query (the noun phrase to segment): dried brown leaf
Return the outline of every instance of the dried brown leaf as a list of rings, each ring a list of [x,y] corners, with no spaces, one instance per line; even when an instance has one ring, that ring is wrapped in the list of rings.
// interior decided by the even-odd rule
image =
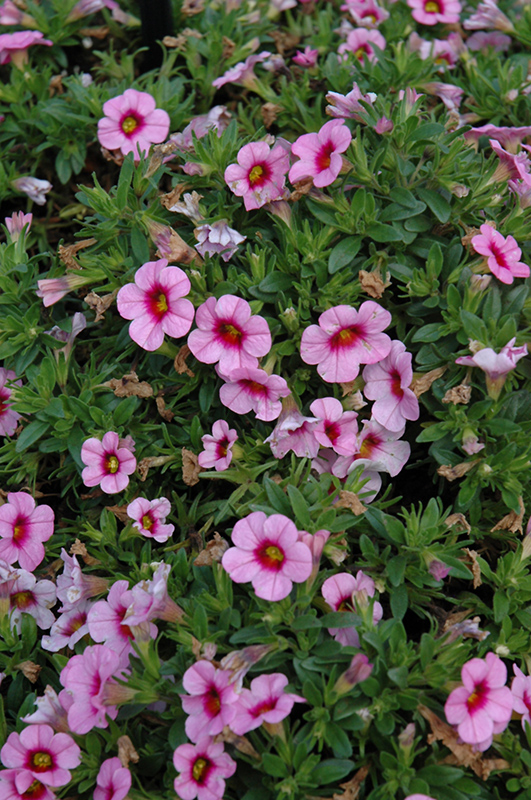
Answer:
[[[472,238],[480,234],[480,230],[473,227],[469,227],[465,225],[465,236],[461,237],[461,242],[464,247],[469,248],[471,247],[471,242]],[[492,221],[487,221],[486,223],[496,231],[496,223]]]
[[[359,278],[362,288],[369,296],[377,299],[382,297],[386,288],[391,285],[390,281],[383,282],[379,270],[376,270],[372,272],[368,272],[364,270],[359,270]]]
[[[78,33],[85,37],[89,37],[99,39],[104,39],[109,33],[111,29],[107,26],[100,26],[98,27],[86,27],[79,30]]]
[[[491,632],[482,630],[478,627],[481,621],[479,615],[471,619],[464,619],[470,612],[466,611],[459,614],[450,615],[444,625],[442,633],[449,633],[446,642],[451,643],[461,636],[464,638],[471,638],[480,641],[485,640]],[[456,621],[449,625],[451,619],[458,619],[463,621]]]
[[[270,128],[276,120],[279,112],[282,110],[282,106],[272,102],[268,102],[262,105],[261,110],[262,118],[266,129]]]
[[[462,530],[466,530],[469,534],[471,531],[471,527],[465,517],[462,513],[455,513],[450,515],[446,518],[445,523],[448,528],[454,525],[459,526]]]
[[[181,34],[177,37],[171,36],[164,36],[162,40],[163,45],[168,48],[183,48],[186,44],[188,38]]]
[[[169,209],[178,202],[179,202],[182,195],[191,186],[184,184],[179,184],[174,187],[170,193],[163,194],[159,197],[160,201],[163,206]]]
[[[171,422],[175,414],[171,409],[166,409],[164,398],[161,396],[157,396],[155,399],[157,409],[161,417],[167,422]]]
[[[238,750],[243,753],[250,756],[259,762],[262,758],[254,748],[248,739],[244,736],[239,736],[233,733],[228,726],[225,726],[222,732],[214,737],[214,742],[224,742],[233,746]]]
[[[473,576],[473,588],[475,589],[482,585],[481,572],[480,566],[477,560],[478,555],[477,551],[467,548],[463,548],[463,552],[467,554],[468,558],[467,561],[471,568]]]
[[[159,258],[165,258],[170,262],[178,262],[184,264],[189,264],[195,261],[200,264],[204,262],[197,251],[193,248],[189,246],[175,230],[171,229],[170,236],[168,245],[169,253],[165,245],[164,253],[160,253],[157,249],[157,254]]]
[[[294,184],[295,189],[290,195],[289,199],[294,202],[298,200],[302,197],[310,193],[313,186],[313,178],[306,178],[306,179],[299,181]]]
[[[131,740],[127,735],[123,735],[117,739],[118,751],[118,757],[123,767],[128,768],[130,762],[137,763],[139,760],[139,756]]]
[[[59,245],[58,252],[60,259],[65,265],[67,269],[76,270],[80,269],[79,263],[75,260],[74,256],[82,249],[90,246],[96,243],[96,238],[90,238],[67,246]]]
[[[195,377],[195,373],[187,366],[186,361],[187,357],[191,352],[187,345],[183,345],[179,350],[175,358],[174,363],[174,368],[178,374],[186,374],[190,377]]]
[[[50,79],[48,87],[49,91],[49,96],[52,97],[57,93],[59,94],[63,94],[65,90],[62,81],[62,75],[55,75]]]
[[[355,774],[352,779],[345,783],[340,784],[340,788],[344,789],[344,793],[340,794],[334,793],[332,798],[325,798],[325,800],[357,800],[361,787],[369,772],[369,765],[360,768]]]
[[[118,288],[115,291],[102,297],[94,292],[91,292],[84,297],[84,302],[88,304],[91,309],[97,313],[94,322],[98,322],[103,319],[105,313],[114,301],[118,292]]]
[[[36,683],[42,668],[41,666],[29,660],[18,663],[16,666],[16,669],[20,670],[27,679],[32,683]]]
[[[291,50],[297,46],[300,42],[300,36],[293,33],[282,31],[277,28],[272,31],[271,35],[277,47],[278,54],[282,56],[286,50]]]
[[[198,555],[194,561],[194,566],[210,566],[215,562],[220,562],[225,551],[229,548],[229,544],[220,536],[218,532],[215,532],[213,539],[208,542],[205,547]]]
[[[519,532],[521,535],[523,532],[523,520],[525,512],[525,509],[522,497],[518,497],[521,512],[517,513],[512,511],[501,519],[491,530],[491,532],[499,530],[508,530],[513,533]]]
[[[198,463],[197,456],[192,452],[183,447],[182,450],[182,464],[183,480],[187,486],[195,486],[199,481],[199,475],[201,471],[201,468]]]
[[[100,565],[98,564],[102,563],[97,559],[91,556],[90,555],[87,550],[85,544],[78,539],[76,539],[74,543],[71,547],[69,551],[70,555],[80,555],[83,559],[84,563],[90,566]]]
[[[346,490],[340,490],[339,497],[335,504],[335,508],[346,508],[352,511],[356,515],[358,516],[366,512],[366,507],[361,502],[357,494]]]
[[[125,375],[120,379],[111,379],[100,385],[111,388],[117,397],[127,397],[134,396],[142,398],[152,397],[153,393],[153,389],[150,384],[144,381],[140,382],[135,371]]]
[[[414,377],[410,387],[417,398],[430,389],[430,388],[434,381],[440,378],[446,370],[446,367],[440,367],[425,373]]]
[[[115,515],[118,520],[123,523],[127,523],[131,519],[127,513],[127,504],[119,506],[120,505],[106,506],[106,509]]]
[[[470,471],[475,465],[479,463],[481,459],[476,459],[470,462],[463,462],[452,467],[451,465],[445,465],[438,468],[437,473],[443,477],[447,478],[447,480],[452,481],[462,477]]]
[[[236,48],[236,43],[226,36],[223,36],[222,43],[223,44],[222,59],[225,60],[231,58]]]
[[[467,384],[460,384],[459,386],[453,387],[447,391],[441,401],[446,404],[450,403],[457,404],[468,404],[471,397],[471,386]]]

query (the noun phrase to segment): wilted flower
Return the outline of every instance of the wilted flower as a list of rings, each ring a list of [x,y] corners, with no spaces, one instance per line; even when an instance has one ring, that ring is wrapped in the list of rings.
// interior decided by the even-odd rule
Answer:
[[[226,263],[235,254],[239,245],[248,238],[242,235],[234,229],[229,227],[227,220],[221,220],[208,224],[203,224],[194,229],[194,234],[199,243],[194,246],[202,257],[216,253],[220,254],[222,258]]]
[[[11,183],[17,190],[24,193],[38,205],[45,205],[46,201],[46,194],[53,188],[51,183],[46,180],[41,180],[30,176],[18,178]]]
[[[0,435],[6,435],[11,436],[15,431],[21,415],[12,409],[12,404],[7,402],[11,396],[12,390],[6,384],[15,384],[22,387],[22,381],[16,380],[16,376],[13,370],[9,370],[4,368],[0,368]]]
[[[256,84],[256,77],[254,73],[254,68],[257,64],[262,62],[272,55],[269,51],[264,51],[259,54],[251,55],[243,62],[240,62],[225,72],[224,75],[216,79],[211,84],[218,89],[228,83],[233,83],[240,84],[248,88],[253,89]]]
[[[513,337],[497,354],[492,348],[481,348],[475,351],[473,355],[458,358],[455,363],[466,366],[477,366],[485,372],[488,393],[493,399],[497,399],[505,382],[507,374],[515,368],[518,361],[527,354],[527,344],[517,347],[513,347],[517,338]]]

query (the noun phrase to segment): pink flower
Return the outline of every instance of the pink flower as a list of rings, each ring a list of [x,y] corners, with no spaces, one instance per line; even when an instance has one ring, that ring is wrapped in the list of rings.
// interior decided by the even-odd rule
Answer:
[[[508,49],[512,43],[511,37],[495,31],[491,32],[477,31],[470,36],[465,43],[470,51],[480,51],[486,54],[491,47],[496,52],[502,52]]]
[[[384,50],[386,46],[386,40],[379,31],[361,27],[353,30],[348,34],[346,42],[340,45],[338,49],[338,54],[343,57],[343,61],[346,57],[346,53],[353,53],[356,58],[362,63],[365,57],[371,62],[377,60],[377,55],[373,45],[379,49]]]
[[[204,224],[199,226],[194,230],[194,234],[199,243],[194,246],[202,257],[216,253],[220,254],[224,262],[228,262],[237,251],[240,244],[248,238],[242,235],[234,229],[229,227],[226,220],[220,220],[211,224]]]
[[[103,116],[98,123],[98,138],[101,145],[110,150],[120,149],[123,155],[133,152],[136,160],[148,152],[152,143],[161,143],[167,138],[170,125],[170,118],[166,111],[156,108],[156,102],[150,94],[132,89],[127,89],[123,94],[109,100],[103,105]]]
[[[23,212],[14,212],[11,217],[5,217],[5,224],[11,236],[11,240],[14,242],[20,238],[20,234],[25,230],[26,235],[29,231],[32,223],[33,216],[31,213],[23,214]]]
[[[204,449],[198,456],[198,462],[200,466],[207,469],[214,467],[216,471],[225,471],[229,466],[233,458],[232,448],[238,437],[237,433],[235,429],[230,429],[227,423],[223,420],[218,420],[214,422],[212,429],[212,435],[207,434],[202,437]]]
[[[423,85],[423,89],[429,94],[439,97],[449,111],[458,111],[464,91],[461,87],[452,84],[440,82],[430,82]]]
[[[384,116],[379,119],[374,127],[375,131],[380,135],[392,131],[394,127],[394,123],[391,120]]]
[[[352,135],[342,119],[334,119],[324,124],[318,133],[311,133],[300,136],[292,145],[292,153],[300,158],[291,168],[288,176],[291,183],[311,177],[315,186],[320,188],[330,185],[338,176],[343,163],[341,154],[347,150],[352,140]]]
[[[220,389],[220,399],[223,404],[236,413],[245,414],[253,410],[258,420],[272,421],[280,415],[282,408],[282,404],[279,398],[288,396],[290,391],[284,378],[277,375],[269,375],[264,370],[245,367],[231,371],[225,383]]]
[[[310,412],[320,421],[313,429],[313,434],[321,446],[330,447],[337,453],[341,455],[350,455],[357,450],[357,435],[358,431],[357,420],[357,413],[353,411],[344,411],[340,401],[332,397],[327,397],[313,401],[310,407]]]
[[[181,269],[173,266],[169,267],[166,258],[146,263],[135,273],[135,283],[125,285],[119,291],[117,297],[118,311],[123,318],[133,320],[129,327],[129,335],[139,346],[149,351],[155,351],[162,345],[165,333],[175,338],[179,338],[187,334],[191,327],[194,316],[194,308],[192,302],[185,298],[191,288],[189,279]]]
[[[507,374],[515,368],[518,361],[527,354],[527,343],[519,347],[513,347],[517,338],[513,337],[501,350],[498,354],[491,348],[483,348],[478,350],[471,356],[458,357],[454,362],[461,365],[478,367],[485,372],[488,393],[493,399],[497,399],[505,382]]]
[[[295,64],[304,68],[312,68],[316,65],[319,53],[318,49],[313,49],[307,45],[302,53],[298,49],[296,55],[292,59]]]
[[[319,450],[319,443],[314,434],[315,427],[318,422],[317,418],[303,416],[292,396],[288,395],[282,403],[282,409],[276,425],[271,434],[263,442],[269,443],[273,454],[278,459],[282,459],[290,450],[300,457],[315,458]]]
[[[23,12],[10,0],[6,0],[0,7],[0,24],[5,25],[17,25],[21,24],[24,16]]]
[[[127,514],[133,521],[133,527],[137,529],[143,536],[154,539],[160,543],[166,542],[173,534],[175,527],[173,524],[165,524],[166,518],[171,513],[171,506],[169,501],[164,497],[158,498],[151,501],[143,497],[139,497],[127,506]]]
[[[531,273],[530,267],[519,260],[521,256],[521,250],[518,246],[516,240],[510,234],[507,238],[487,224],[483,224],[480,228],[480,235],[473,236],[471,243],[475,251],[487,258],[487,265],[491,272],[502,282],[506,284],[512,284],[515,277],[527,278]]]
[[[381,332],[391,324],[391,314],[373,301],[365,301],[357,311],[350,306],[342,305],[336,306],[322,313],[319,318],[319,325],[311,325],[303,331],[301,342],[301,357],[305,363],[318,365],[317,370],[320,376],[327,382],[346,382],[354,380],[359,372],[360,364],[374,363],[386,357],[391,349],[391,339]]]
[[[238,709],[236,717],[230,725],[232,731],[238,735],[242,735],[257,728],[264,722],[274,724],[280,722],[290,714],[295,702],[306,702],[305,698],[291,693],[286,693],[284,690],[288,684],[288,678],[279,672],[267,675],[261,675],[251,681],[250,690],[243,688],[238,701]]]
[[[127,611],[124,620],[129,626],[137,626],[154,619],[160,619],[172,622],[180,622],[185,614],[182,610],[168,594],[167,582],[171,566],[162,562],[151,564],[155,570],[152,580],[144,580],[132,587],[132,602]]]
[[[45,784],[38,780],[33,779],[32,775],[27,771],[22,772],[16,769],[0,770],[0,800],[56,800],[56,796]]]
[[[44,504],[37,507],[33,498],[25,492],[8,493],[8,502],[0,507],[0,558],[11,564],[18,560],[21,567],[31,572],[41,563],[45,554],[43,543],[52,536],[54,529],[54,513],[51,507]]]
[[[193,133],[198,139],[203,138],[212,129],[216,130],[219,139],[229,124],[231,119],[231,115],[227,108],[221,104],[210,109],[208,113],[194,117],[182,132],[171,134],[168,141],[176,143],[178,150],[186,152],[194,152],[194,148]],[[171,207],[170,210],[175,212],[175,207]],[[185,193],[184,198],[188,196]]]
[[[88,282],[86,277],[74,273],[70,273],[62,277],[49,279],[42,279],[37,281],[38,289],[36,293],[38,297],[42,298],[44,307],[48,307],[56,303],[72,290],[84,286]]]
[[[33,574],[23,569],[14,569],[10,574],[7,582],[9,594],[10,608],[10,625],[21,632],[22,612],[33,616],[39,628],[47,631],[55,621],[55,616],[50,609],[56,604],[56,587],[50,580],[37,580]]]
[[[120,670],[120,659],[117,653],[103,645],[94,645],[86,648],[82,655],[73,655],[60,673],[60,681],[72,698],[73,702],[68,709],[68,722],[70,730],[75,733],[82,734],[88,733],[94,727],[106,728],[108,724],[106,716],[115,719],[118,712],[117,706],[110,704],[107,692],[112,681],[113,676],[117,676]]]
[[[418,50],[420,57],[424,60],[431,58],[440,66],[438,70],[440,72],[445,70],[445,68],[453,68],[457,63],[459,56],[465,48],[462,40],[458,33],[449,34],[448,38],[443,40],[435,39],[429,41],[423,40],[418,36],[413,41],[413,33],[410,39],[410,48]]]
[[[81,460],[86,466],[82,473],[82,478],[85,485],[89,487],[100,485],[102,491],[109,494],[123,491],[129,483],[129,477],[136,469],[136,459],[130,449],[121,445],[118,434],[114,432],[106,432],[101,441],[93,437],[85,441],[81,449]]]
[[[368,679],[372,672],[374,665],[370,663],[368,657],[362,653],[356,653],[346,671],[339,677],[334,686],[334,691],[339,695],[348,693],[356,685]]]
[[[17,383],[15,384],[22,387],[22,381],[17,381],[14,371],[3,368],[0,368],[0,435],[12,436],[15,431],[21,415],[12,409],[12,404],[6,402],[11,397],[12,391],[6,384]]]
[[[254,69],[255,65],[262,62],[272,55],[269,51],[264,51],[259,54],[251,55],[243,62],[239,62],[228,70],[221,76],[213,81],[212,84],[217,89],[228,83],[234,83],[241,84],[252,90],[256,82],[256,77],[254,74]]]
[[[26,62],[27,58],[27,49],[31,46],[37,44],[51,46],[53,42],[43,38],[42,32],[29,30],[0,34],[0,64],[6,64],[13,60],[17,67]],[[20,56],[20,50],[24,53],[21,60]]]
[[[121,657],[121,662],[125,667],[128,663],[128,655],[134,652],[130,642],[136,637],[137,631],[132,631],[126,620],[126,613],[133,600],[132,593],[126,580],[118,580],[111,586],[106,600],[101,600],[95,603],[90,610],[87,617],[88,631],[94,642],[104,643]],[[137,633],[142,633],[146,639],[155,638],[158,630],[154,624],[145,622],[142,626],[144,630]]]
[[[358,437],[358,451],[352,456],[338,458],[332,469],[333,474],[341,478],[345,476],[358,466],[362,465],[371,472],[387,472],[393,477],[399,474],[409,457],[411,448],[408,442],[400,440],[405,428],[393,432],[388,430],[372,419],[363,421],[363,428]]]
[[[84,574],[79,566],[76,555],[70,556],[63,547],[60,556],[64,564],[62,573],[58,575],[56,580],[57,588],[57,597],[63,604],[61,611],[74,607],[83,600],[106,591],[108,586],[108,580],[94,575]]]
[[[479,746],[478,749],[487,749],[491,742],[494,733],[498,733],[506,728],[511,718],[513,707],[513,697],[509,688],[505,686],[507,678],[507,670],[502,660],[490,651],[485,659],[473,658],[464,665],[461,672],[461,679],[464,685],[451,692],[445,704],[445,714],[449,723],[457,726],[457,731],[462,740],[466,743]]]
[[[459,22],[459,15],[461,11],[461,4],[456,0],[407,0],[407,4],[412,10],[412,16],[418,23],[432,26],[438,23],[450,24]]]
[[[216,743],[209,737],[204,737],[194,745],[190,744],[182,744],[174,751],[173,762],[175,767],[179,774],[174,783],[174,790],[182,800],[192,800],[196,797],[200,800],[221,800],[225,792],[225,779],[231,777],[236,770],[237,764],[228,754],[224,753],[224,745],[220,742]]]
[[[495,0],[482,0],[476,9],[474,14],[464,21],[463,26],[466,30],[480,30],[482,29],[503,31],[511,34],[514,30],[513,22],[499,9]]]
[[[511,690],[513,697],[513,709],[516,713],[522,714],[521,721],[522,727],[525,732],[526,724],[531,725],[531,677],[526,675],[513,663],[514,676],[511,686]]]
[[[355,578],[351,573],[340,573],[324,580],[321,591],[324,598],[333,611],[346,611],[358,613],[359,609],[367,606],[368,598],[374,596],[375,590],[374,580],[359,570]],[[327,629],[337,642],[345,646],[359,647],[360,642],[356,627],[349,628]],[[373,604],[372,621],[374,625],[380,621],[383,615],[382,605],[377,601]]]
[[[500,164],[494,175],[492,180],[503,181],[509,178],[515,180],[520,179],[524,180],[528,185],[531,180],[530,176],[531,164],[528,154],[522,150],[516,154],[506,151],[494,137],[488,141],[500,160]]]
[[[181,696],[183,709],[189,716],[185,723],[185,730],[187,735],[192,741],[197,742],[205,736],[214,736],[220,733],[226,725],[231,725],[237,713],[238,696],[231,683],[232,672],[216,668],[210,661],[200,660],[186,671],[183,676],[183,687],[189,696]]]
[[[407,352],[404,343],[394,340],[391,344],[391,350],[387,357],[376,364],[370,364],[363,369],[363,378],[365,382],[363,393],[367,399],[375,401],[372,410],[372,416],[377,422],[390,431],[398,431],[403,429],[405,420],[416,420],[419,416],[419,406],[417,398],[409,387],[413,378],[411,363],[413,357]]]
[[[16,190],[24,193],[38,205],[46,205],[46,195],[53,188],[51,183],[46,180],[42,180],[29,176],[25,176],[12,181],[13,186]]]
[[[474,127],[470,130],[464,133],[465,140],[470,140],[478,142],[481,137],[485,136],[492,140],[497,141],[512,154],[517,152],[518,147],[524,139],[531,135],[531,126],[515,127],[496,126],[489,123],[479,127]]]
[[[365,122],[367,119],[367,111],[359,101],[362,100],[366,103],[372,106],[377,97],[374,93],[363,94],[356,83],[354,81],[353,88],[346,96],[335,92],[331,92],[327,93],[326,98],[329,104],[326,108],[326,113],[330,116],[337,118],[351,118]]]
[[[232,164],[227,167],[224,174],[225,181],[233,193],[239,197],[243,197],[246,210],[251,210],[259,208],[269,202],[283,198],[286,174],[289,168],[289,155],[279,143],[271,150],[268,144],[264,142],[252,142],[242,147],[237,156],[237,164]]]
[[[93,800],[124,800],[128,793],[131,787],[132,781],[130,770],[122,766],[119,758],[113,757],[102,762],[96,781],[97,785],[93,795]]]
[[[196,311],[196,321],[197,329],[191,332],[188,338],[188,345],[193,355],[203,363],[212,364],[219,361],[219,368],[222,374],[229,375],[231,371],[243,367],[254,368],[258,367],[258,358],[267,354],[271,347],[271,336],[267,322],[263,317],[251,314],[251,307],[247,301],[230,294],[223,296],[218,300],[210,296]]]
[[[254,512],[235,524],[232,534],[232,541],[236,545],[225,552],[222,559],[222,565],[235,583],[246,583],[251,581],[256,595],[263,599],[273,601],[281,600],[288,596],[292,588],[292,582],[302,583],[310,576],[312,568],[312,557],[310,549],[298,539],[298,532],[293,522],[283,515],[277,514],[268,517],[262,512]]]
[[[368,28],[376,28],[389,17],[389,12],[382,8],[373,0],[346,0],[345,4],[341,6],[341,10],[348,11],[357,25]]]
[[[50,634],[42,637],[41,642],[42,649],[52,652],[57,652],[65,647],[74,648],[74,645],[89,633],[87,621],[87,616],[92,604],[87,600],[80,600],[75,607],[62,611],[59,616],[50,629]]]
[[[62,695],[64,700],[64,689],[58,696],[54,689],[49,685],[47,685],[42,696],[36,698],[34,702],[38,709],[30,715],[23,716],[20,721],[33,725],[39,723],[44,723],[51,726],[57,732],[68,732],[68,727],[66,710],[61,703]]]
[[[450,568],[444,563],[439,560],[434,558],[429,562],[428,570],[435,580],[440,582],[446,578],[450,572]]]
[[[81,760],[81,751],[70,735],[63,733],[54,734],[53,729],[47,724],[35,724],[24,728],[20,734],[14,732],[10,734],[0,753],[2,762],[6,767],[16,769],[29,774],[33,780],[37,780],[48,786],[57,787],[66,785],[71,780],[71,774],[69,770],[78,766]]]

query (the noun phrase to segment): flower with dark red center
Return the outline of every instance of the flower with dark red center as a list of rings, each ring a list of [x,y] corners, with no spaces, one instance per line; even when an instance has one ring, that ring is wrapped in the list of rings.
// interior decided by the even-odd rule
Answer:
[[[81,460],[86,466],[82,473],[82,478],[86,486],[92,487],[99,484],[102,490],[107,493],[123,491],[129,482],[129,476],[136,470],[136,460],[130,447],[124,446],[125,442],[119,438],[118,434],[114,432],[106,432],[101,441],[93,436],[84,442],[81,449]]]
[[[246,210],[250,210],[259,208],[267,203],[280,199],[284,195],[285,177],[289,167],[289,155],[279,143],[271,150],[268,144],[264,142],[253,142],[241,147],[237,157],[237,164],[232,164],[227,167],[224,174],[225,180],[231,190],[236,196],[243,197]]]
[[[182,696],[182,706],[185,713],[189,714],[185,724],[186,735],[193,741],[197,741],[205,736],[214,736],[221,732],[224,726],[231,724],[237,712],[237,703],[238,697],[231,683],[232,674],[229,670],[217,669],[210,661],[200,660],[186,671],[183,676],[183,686],[189,696]]]
[[[174,790],[182,800],[194,800],[197,796],[199,800],[221,800],[225,791],[225,779],[233,775],[236,770],[236,763],[228,754],[224,753],[224,746],[222,742],[215,743],[211,737],[204,737],[195,744],[183,744],[174,751],[173,763],[179,774],[174,783]]]
[[[343,119],[333,119],[322,126],[318,133],[311,133],[300,136],[292,146],[292,153],[300,158],[291,168],[289,172],[289,181],[293,183],[311,177],[316,187],[324,187],[330,185],[338,176],[343,164],[342,153],[347,150],[352,139],[351,134]]]
[[[417,398],[410,388],[413,377],[411,364],[412,360],[411,354],[407,352],[404,343],[395,340],[391,344],[391,350],[386,358],[377,363],[368,365],[363,369],[363,377],[365,384],[363,391],[366,398],[375,401],[372,410],[372,417],[389,431],[398,431],[403,429],[406,420],[416,420],[419,416],[419,406]]]
[[[305,698],[291,693],[286,693],[284,690],[288,684],[288,678],[280,673],[261,675],[251,681],[250,690],[244,688],[240,695],[238,713],[235,719],[231,725],[231,729],[239,736],[257,728],[264,722],[275,724],[280,722],[289,715],[295,702],[306,702]]]
[[[407,4],[412,10],[412,16],[419,23],[431,26],[440,23],[450,24],[459,22],[459,17],[461,10],[461,5],[459,0],[407,0]]]
[[[6,767],[16,769],[29,774],[27,780],[29,786],[35,779],[48,786],[57,787],[67,784],[71,778],[70,770],[78,766],[80,762],[80,749],[71,736],[65,733],[55,734],[51,726],[44,724],[34,724],[23,729],[20,734],[15,732],[11,733],[3,747],[0,754],[3,763]]]
[[[484,224],[480,226],[480,235],[474,236],[470,241],[475,251],[486,258],[488,268],[500,281],[506,284],[512,284],[515,277],[526,278],[530,276],[531,272],[530,267],[519,260],[521,256],[521,250],[513,236],[505,237],[489,225]]]
[[[9,501],[0,507],[0,558],[10,564],[18,560],[21,567],[31,572],[42,562],[45,553],[43,543],[52,536],[54,529],[54,513],[51,507],[43,504],[37,507],[33,498],[25,492],[8,493],[7,500]]]
[[[101,145],[110,150],[120,150],[124,156],[133,151],[136,161],[150,149],[152,143],[161,143],[169,136],[170,118],[166,111],[156,108],[156,102],[150,94],[132,89],[127,89],[123,94],[107,101],[103,106],[104,117],[98,121],[98,138]]]

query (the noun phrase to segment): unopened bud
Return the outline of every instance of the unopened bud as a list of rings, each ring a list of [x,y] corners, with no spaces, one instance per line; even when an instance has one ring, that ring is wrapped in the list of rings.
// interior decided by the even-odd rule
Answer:
[[[348,693],[355,685],[364,681],[371,675],[373,669],[373,665],[369,663],[368,657],[362,653],[357,653],[353,658],[349,667],[338,679],[334,687],[334,691],[340,695]]]

